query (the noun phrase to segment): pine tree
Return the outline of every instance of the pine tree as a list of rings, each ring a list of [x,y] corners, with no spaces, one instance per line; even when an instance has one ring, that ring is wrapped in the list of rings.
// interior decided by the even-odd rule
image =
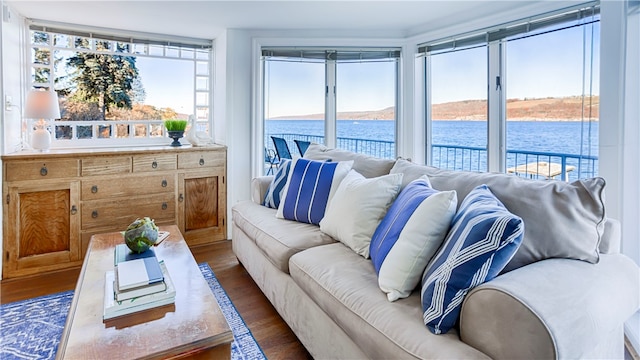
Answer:
[[[84,100],[96,102],[101,110],[102,121],[104,120],[106,112],[112,107],[131,109],[133,104],[132,93],[134,82],[138,74],[135,57],[129,56],[83,52],[79,52],[74,56],[68,59],[67,64],[75,68],[72,82],[76,84],[76,94]],[[100,45],[98,41],[96,50],[100,51]]]

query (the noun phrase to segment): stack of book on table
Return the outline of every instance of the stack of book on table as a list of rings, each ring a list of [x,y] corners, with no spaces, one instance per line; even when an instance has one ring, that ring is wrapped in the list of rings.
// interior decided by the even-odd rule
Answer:
[[[116,246],[114,257],[115,266],[113,271],[107,271],[105,275],[105,293],[103,319],[105,320],[164,305],[175,303],[175,289],[163,260],[159,262],[152,248],[138,255],[130,251],[124,243]]]

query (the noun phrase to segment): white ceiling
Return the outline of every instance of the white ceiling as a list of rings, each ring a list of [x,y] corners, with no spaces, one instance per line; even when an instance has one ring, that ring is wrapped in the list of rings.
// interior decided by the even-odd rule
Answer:
[[[533,1],[437,1],[433,0],[411,1],[327,1],[272,1],[268,0],[250,1],[239,0],[229,1],[114,1],[110,0],[96,1],[43,1],[16,0],[5,2],[15,11],[26,18],[30,18],[117,29],[202,38],[213,39],[224,29],[297,30],[317,30],[361,34],[369,32],[378,36],[386,34],[390,37],[404,37],[435,30],[454,23],[464,23],[531,5]]]

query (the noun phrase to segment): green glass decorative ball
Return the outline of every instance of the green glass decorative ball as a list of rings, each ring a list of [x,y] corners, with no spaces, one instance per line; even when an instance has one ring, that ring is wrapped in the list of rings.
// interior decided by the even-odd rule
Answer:
[[[134,252],[141,253],[145,251],[155,244],[158,238],[158,227],[155,225],[154,220],[147,217],[139,218],[129,225],[124,233],[124,239],[128,248]]]

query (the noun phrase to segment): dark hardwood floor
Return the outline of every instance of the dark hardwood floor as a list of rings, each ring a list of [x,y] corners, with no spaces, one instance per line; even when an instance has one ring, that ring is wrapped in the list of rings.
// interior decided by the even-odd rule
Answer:
[[[244,268],[240,265],[231,249],[231,241],[224,241],[209,245],[195,247],[191,249],[197,263],[207,262],[258,342],[268,359],[311,359],[311,357],[254,282]],[[6,303],[59,292],[74,289],[81,268],[77,268],[48,274],[15,279],[7,279],[0,282],[0,303]]]

